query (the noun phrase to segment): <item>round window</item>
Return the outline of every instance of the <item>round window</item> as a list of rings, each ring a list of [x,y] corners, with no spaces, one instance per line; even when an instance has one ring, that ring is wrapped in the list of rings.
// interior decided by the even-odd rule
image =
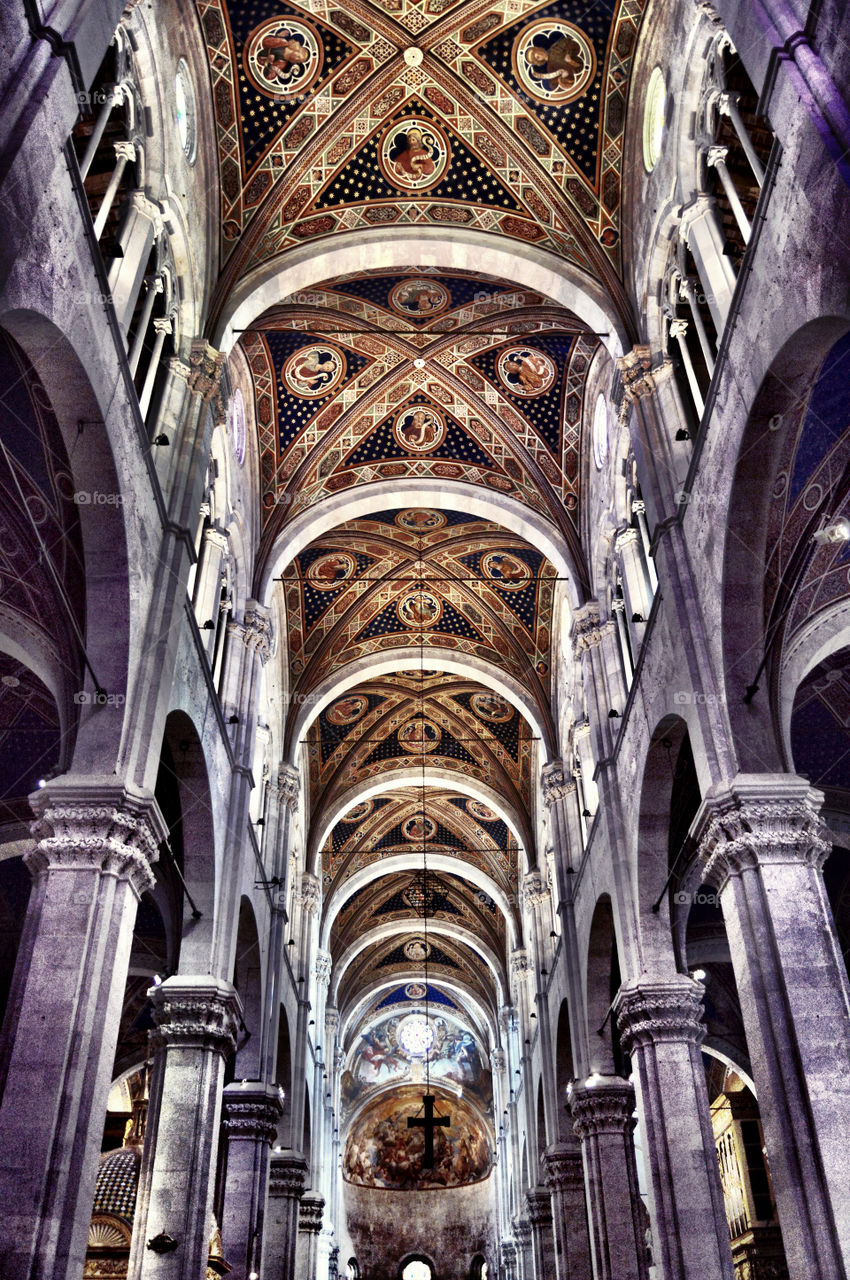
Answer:
[[[652,172],[660,157],[664,131],[666,108],[666,88],[663,74],[660,67],[656,67],[651,74],[648,85],[644,112],[643,129],[643,152],[644,162],[647,172]]]
[[[600,393],[597,399],[594,412],[592,427],[592,442],[594,459],[597,469],[601,469],[607,460],[608,454],[608,414],[604,395]]]
[[[401,1022],[397,1033],[400,1046],[410,1055],[416,1057],[425,1057],[432,1047],[434,1040],[434,1031],[426,1018],[419,1014],[411,1014]]]
[[[180,144],[189,162],[194,163],[197,143],[195,97],[191,77],[186,63],[182,58],[178,64],[175,78],[174,95],[175,120]]]
[[[237,461],[241,465],[244,461],[246,445],[246,425],[243,396],[240,389],[236,388],[233,393],[230,405],[230,428],[232,448]]]

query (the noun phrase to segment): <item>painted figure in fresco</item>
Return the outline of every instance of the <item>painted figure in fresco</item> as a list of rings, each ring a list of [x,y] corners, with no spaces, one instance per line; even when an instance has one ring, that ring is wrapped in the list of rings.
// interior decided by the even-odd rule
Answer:
[[[443,291],[438,287],[425,282],[408,284],[399,294],[398,299],[399,303],[409,311],[424,314],[440,309],[445,301]]]
[[[499,581],[507,585],[512,585],[524,582],[529,576],[528,566],[518,558],[506,553],[489,557],[488,566],[490,575],[494,580]]]
[[[325,583],[335,583],[344,580],[351,571],[351,562],[348,556],[344,555],[335,556],[329,555],[320,560],[313,568],[311,577]]]
[[[434,726],[424,721],[412,721],[405,725],[399,730],[398,737],[401,744],[411,752],[418,750],[423,751],[431,751],[438,739],[438,734]]]
[[[296,361],[289,367],[288,376],[296,390],[300,387],[314,393],[322,387],[327,385],[334,379],[338,366],[334,358],[327,352],[323,352],[311,347],[300,362]],[[326,358],[320,359],[323,354]]]
[[[518,354],[503,364],[504,373],[517,377],[524,391],[528,393],[541,390],[545,386],[549,376],[549,367],[541,357],[533,353]]]
[[[526,50],[525,56],[530,75],[533,79],[550,82],[545,85],[546,90],[559,89],[563,91],[570,91],[585,69],[581,48],[576,40],[566,35],[562,35],[547,49],[534,44]]]
[[[390,157],[390,167],[405,184],[433,175],[436,170],[433,141],[428,139],[421,128],[411,127],[406,133],[399,135],[394,148],[395,154]]]
[[[432,595],[425,593],[417,593],[404,598],[398,607],[399,616],[406,626],[412,628],[421,628],[436,622],[440,614],[440,604]]]
[[[420,450],[436,443],[440,433],[440,425],[436,418],[425,409],[416,409],[402,420],[399,427],[399,436],[411,447]]]
[[[304,64],[308,63],[311,57],[310,52],[301,41],[288,29],[284,28],[275,34],[265,36],[261,43],[261,50],[257,55],[257,61],[263,68],[264,78],[285,85],[302,77]]]

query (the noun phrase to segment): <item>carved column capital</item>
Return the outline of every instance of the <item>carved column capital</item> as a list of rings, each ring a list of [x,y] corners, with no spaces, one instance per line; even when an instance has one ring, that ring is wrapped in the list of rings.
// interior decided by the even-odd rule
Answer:
[[[618,358],[616,362],[623,386],[627,403],[639,398],[652,395],[656,391],[655,383],[651,370],[652,359],[650,346],[646,345],[636,345],[623,358]]]
[[[277,789],[281,801],[290,811],[294,811],[297,806],[300,788],[300,772],[286,763],[279,768],[277,780]]]
[[[551,1225],[552,1217],[551,1190],[547,1187],[539,1186],[526,1191],[526,1202],[529,1220],[532,1228],[541,1228]]]
[[[305,1190],[308,1177],[308,1163],[302,1156],[292,1153],[274,1154],[270,1159],[269,1196],[281,1198],[300,1199]]]
[[[516,948],[511,952],[510,961],[510,967],[512,976],[518,981],[530,978],[533,974],[533,967],[527,952],[524,948]]]
[[[305,912],[309,914],[316,914],[318,910],[321,896],[321,886],[316,876],[309,872],[304,872],[301,877],[300,896],[300,902]]]
[[[703,986],[692,979],[682,975],[668,981],[624,983],[618,992],[613,1005],[623,1047],[627,1053],[632,1054],[636,1048],[660,1043],[690,1041],[696,1045],[702,1044],[706,1031],[702,1016]]]
[[[584,1181],[583,1163],[580,1150],[570,1148],[561,1144],[545,1149],[542,1158],[546,1183],[554,1191],[563,1191],[583,1187]]]
[[[276,1137],[278,1123],[284,1109],[279,1090],[275,1087],[251,1081],[246,1084],[231,1084],[225,1088],[223,1096],[223,1111],[222,1126],[229,1140],[246,1140],[271,1145]]]
[[[549,898],[549,888],[545,878],[539,870],[529,871],[523,878],[522,885],[522,894],[525,902],[531,910],[535,910],[546,903]]]
[[[573,1118],[574,1130],[580,1139],[603,1133],[625,1133],[632,1130],[635,1096],[633,1086],[621,1077],[591,1076],[586,1083],[572,1086],[570,1092],[570,1108]]]
[[[136,150],[135,145],[129,142],[124,141],[113,144],[116,158],[118,162],[130,163],[134,162],[136,158]]]
[[[604,638],[614,630],[615,624],[611,621],[602,622],[598,603],[591,602],[574,613],[573,637],[573,647],[574,655],[577,661],[582,653],[598,646],[603,642]]]
[[[314,1191],[309,1191],[302,1196],[299,1208],[299,1230],[304,1232],[317,1234],[321,1231],[323,1219],[325,1202],[324,1197]]]
[[[557,759],[544,766],[541,772],[541,784],[543,800],[547,807],[551,808],[558,802],[562,801],[570,794],[575,792],[575,784],[562,759]]]
[[[211,408],[214,420],[218,424],[223,423],[225,418],[224,404],[221,389],[221,378],[226,359],[225,354],[214,349],[202,338],[196,338],[192,340],[189,356],[189,373],[186,379],[189,390]]]
[[[511,1239],[505,1239],[501,1241],[500,1248],[502,1265],[506,1272],[511,1273],[516,1266],[517,1260],[517,1250],[516,1243]]]
[[[332,1041],[335,1037],[338,1031],[340,1023],[340,1016],[338,1010],[331,1006],[327,1006],[325,1013],[325,1028],[326,1042]]]
[[[230,622],[227,627],[231,633],[237,635],[248,649],[257,653],[263,665],[268,661],[272,647],[272,636],[269,610],[255,601],[246,601],[242,622]]]
[[[498,1048],[491,1050],[490,1059],[492,1071],[497,1074],[505,1070],[506,1064],[506,1055],[503,1049]]]
[[[705,797],[692,829],[697,845],[702,879],[720,891],[731,877],[762,866],[806,862],[821,869],[832,849],[828,829],[819,816],[824,794],[812,787],[807,780],[788,774],[739,774],[728,783],[713,787]]]
[[[150,1035],[154,1048],[209,1050],[226,1057],[234,1050],[242,1017],[242,1005],[236,990],[230,983],[207,976],[188,976],[178,975],[149,990],[148,995],[152,1005],[156,1028]]]
[[[528,1250],[531,1245],[531,1224],[526,1218],[519,1218],[514,1221],[513,1225],[514,1233],[518,1246],[522,1250]]]
[[[153,794],[109,778],[76,779],[66,775],[53,780],[28,798],[37,818],[30,826],[38,845],[24,855],[24,862],[34,877],[45,871],[94,871],[129,882],[139,897],[154,884],[153,865],[159,857],[159,846],[167,835],[167,828]]]
[[[327,987],[329,983],[332,969],[332,957],[330,953],[319,948],[315,954],[315,970],[317,982],[321,987]]]

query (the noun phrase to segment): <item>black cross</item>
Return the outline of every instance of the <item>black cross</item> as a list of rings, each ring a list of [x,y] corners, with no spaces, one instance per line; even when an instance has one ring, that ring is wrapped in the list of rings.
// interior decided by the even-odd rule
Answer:
[[[424,1127],[425,1146],[422,1161],[423,1168],[434,1168],[434,1131],[436,1126],[450,1126],[450,1116],[434,1116],[435,1096],[426,1093],[423,1098],[425,1113],[424,1118],[409,1117],[407,1121],[408,1128],[417,1127]]]

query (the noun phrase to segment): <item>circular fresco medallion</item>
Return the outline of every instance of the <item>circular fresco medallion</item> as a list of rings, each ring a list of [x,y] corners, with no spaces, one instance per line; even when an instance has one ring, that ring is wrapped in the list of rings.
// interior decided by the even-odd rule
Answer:
[[[422,1000],[426,995],[426,988],[423,983],[415,982],[407,984],[404,988],[404,992],[406,997],[411,1000]]]
[[[402,315],[422,317],[435,315],[445,310],[451,302],[449,291],[439,282],[425,278],[418,278],[399,282],[389,292],[389,303],[394,310]]]
[[[379,164],[384,175],[395,187],[410,191],[424,191],[434,187],[440,182],[449,167],[451,155],[448,139],[441,129],[431,121],[416,119],[403,119],[391,126],[384,135],[379,148]]]
[[[498,694],[492,693],[476,693],[471,696],[470,704],[473,711],[479,718],[487,723],[505,723],[513,717],[514,711],[510,703]]]
[[[435,750],[439,744],[441,737],[441,732],[437,725],[430,721],[422,718],[416,718],[405,723],[398,731],[398,741],[403,750],[411,754],[422,754],[429,753]]]
[[[306,92],[316,80],[322,68],[324,52],[321,39],[317,31],[307,22],[278,18],[273,18],[263,23],[252,32],[246,43],[243,57],[245,72],[250,82],[265,95],[278,100],[288,100]]]
[[[407,840],[416,842],[431,840],[437,831],[436,823],[428,816],[417,815],[403,822],[402,833]]]
[[[446,433],[446,424],[441,415],[429,406],[417,405],[400,413],[394,424],[393,431],[396,440],[403,449],[413,453],[425,453],[433,451],[442,443]]]
[[[537,349],[528,347],[512,347],[502,351],[497,362],[497,375],[504,388],[511,393],[527,398],[539,396],[549,391],[556,379],[557,373],[554,363],[549,356]]]
[[[346,726],[354,723],[362,717],[368,707],[368,699],[363,695],[346,695],[335,702],[327,709],[326,718],[331,725]]]
[[[357,564],[354,556],[344,551],[334,551],[322,555],[312,562],[306,572],[306,580],[314,589],[325,592],[337,589],[356,573]]]
[[[290,355],[283,366],[282,377],[285,386],[297,396],[310,399],[327,396],[338,387],[346,373],[346,361],[343,352],[334,346],[322,343],[304,347]]]
[[[580,29],[572,24],[561,20],[542,18],[531,23],[521,31],[514,42],[512,53],[513,72],[521,87],[535,100],[546,105],[561,106],[581,96],[591,83],[596,71],[596,57],[592,43]]]
[[[427,958],[431,950],[430,944],[426,943],[423,938],[416,937],[411,939],[403,945],[403,952],[407,958],[416,961],[421,961]]]
[[[476,799],[467,799],[466,804],[467,811],[478,821],[492,822],[498,820],[498,815],[482,802]]]
[[[373,810],[374,804],[372,799],[366,799],[359,802],[343,815],[342,821],[348,824],[354,824],[363,821]]]
[[[397,513],[395,517],[395,523],[400,527],[415,533],[426,533],[444,527],[446,523],[446,518],[441,512],[437,511],[417,508],[404,510]]]
[[[528,564],[517,555],[504,551],[494,551],[483,555],[481,562],[481,575],[503,590],[512,591],[522,591],[529,583],[532,577],[532,571]]]
[[[425,590],[412,591],[400,599],[396,606],[396,612],[399,619],[407,628],[417,630],[429,628],[436,625],[442,615],[442,604],[438,598],[430,592]]]

